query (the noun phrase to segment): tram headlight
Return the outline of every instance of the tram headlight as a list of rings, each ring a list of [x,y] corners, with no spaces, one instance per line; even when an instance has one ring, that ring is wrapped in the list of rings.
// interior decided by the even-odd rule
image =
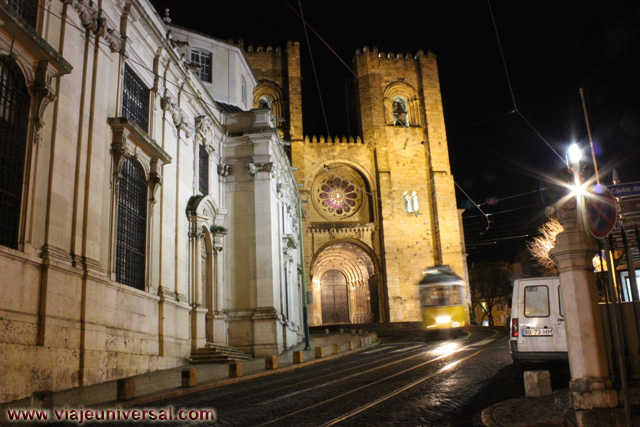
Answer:
[[[451,321],[451,316],[439,316],[435,319],[437,324],[443,324],[450,323]]]

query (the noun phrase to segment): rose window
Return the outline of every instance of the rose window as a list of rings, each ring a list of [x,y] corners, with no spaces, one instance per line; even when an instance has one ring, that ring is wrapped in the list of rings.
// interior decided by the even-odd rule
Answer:
[[[337,178],[328,178],[320,187],[319,196],[321,200],[321,205],[326,211],[340,215],[345,214],[349,214],[354,210],[358,203],[358,194],[355,186],[345,179]]]

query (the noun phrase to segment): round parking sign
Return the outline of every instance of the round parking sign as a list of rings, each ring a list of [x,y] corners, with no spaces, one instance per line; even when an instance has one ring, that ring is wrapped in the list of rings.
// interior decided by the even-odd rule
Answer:
[[[610,191],[606,187],[596,184],[586,197],[586,214],[587,224],[592,235],[598,239],[602,239],[608,235],[614,227],[617,219],[617,213],[615,199]]]

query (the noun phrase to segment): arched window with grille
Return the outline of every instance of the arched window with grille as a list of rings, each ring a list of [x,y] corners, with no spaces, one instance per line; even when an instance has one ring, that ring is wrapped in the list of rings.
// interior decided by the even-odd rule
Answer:
[[[120,170],[121,177],[118,186],[118,209],[116,247],[116,281],[145,291],[145,263],[147,216],[147,198],[148,188],[144,170],[135,158],[126,158],[123,163]]]
[[[199,144],[199,190],[202,195],[206,195],[209,194],[209,154],[206,149],[202,144]]]
[[[17,65],[10,59],[6,57],[0,57],[0,244],[17,250],[22,194],[30,99],[23,74]]]

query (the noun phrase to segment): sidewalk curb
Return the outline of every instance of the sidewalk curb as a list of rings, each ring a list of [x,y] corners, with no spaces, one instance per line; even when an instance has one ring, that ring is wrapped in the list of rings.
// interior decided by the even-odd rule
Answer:
[[[380,340],[365,347],[354,349],[347,353],[341,353],[307,361],[299,364],[295,364],[273,370],[265,370],[244,376],[235,378],[229,378],[212,382],[189,388],[178,388],[170,391],[153,394],[145,395],[130,401],[112,401],[94,406],[97,408],[105,408],[116,407],[125,408],[166,399],[183,396],[216,388],[248,380],[290,371],[319,363],[336,359],[348,355],[356,353],[380,345],[381,341]],[[191,365],[184,365],[187,367]]]

